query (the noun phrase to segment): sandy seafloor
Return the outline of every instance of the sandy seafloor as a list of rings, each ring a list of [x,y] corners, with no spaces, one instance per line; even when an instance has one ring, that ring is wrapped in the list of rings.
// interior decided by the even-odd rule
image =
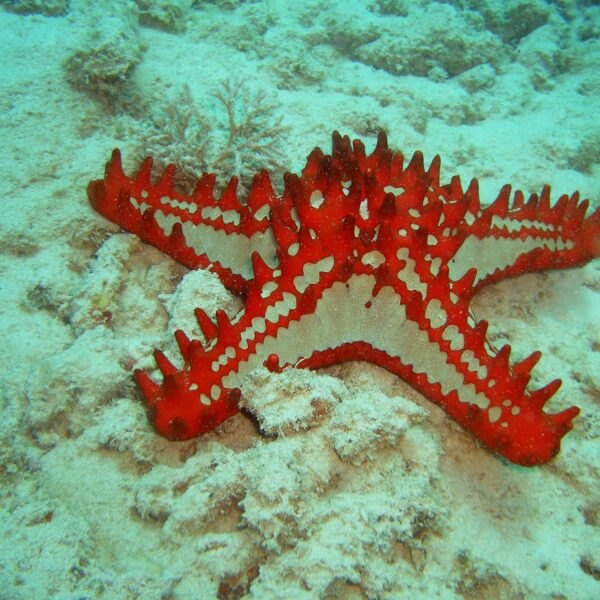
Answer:
[[[322,2],[218,2],[167,1],[109,2],[23,0],[0,12],[0,183],[0,312],[2,418],[0,422],[0,599],[161,598],[375,598],[600,599],[600,260],[573,270],[528,275],[486,288],[472,303],[476,316],[490,320],[490,338],[497,347],[509,341],[515,361],[538,349],[545,353],[534,372],[532,388],[561,376],[564,384],[547,408],[554,412],[575,404],[582,409],[556,460],[534,469],[517,467],[491,454],[432,403],[391,374],[368,364],[344,364],[314,372],[290,369],[278,376],[258,369],[244,386],[246,411],[200,439],[175,444],[158,437],[149,424],[131,374],[134,367],[153,369],[151,351],[157,346],[176,356],[172,333],[178,326],[197,335],[192,308],[235,313],[240,305],[210,272],[189,271],[93,212],[85,195],[88,180],[101,177],[112,147],[120,146],[130,173],[147,151],[190,168],[197,160],[224,179],[234,160],[222,154],[230,131],[218,90],[225,98],[240,83],[249,100],[237,106],[241,132],[236,140],[241,178],[265,163],[280,183],[283,170],[299,171],[308,152],[317,144],[328,151],[332,129],[364,140],[370,152],[379,129],[386,129],[393,148],[441,155],[443,176],[479,177],[483,198],[489,201],[507,181],[530,193],[549,182],[555,194],[578,191],[598,206],[600,197],[600,7],[597,2],[522,0]]]

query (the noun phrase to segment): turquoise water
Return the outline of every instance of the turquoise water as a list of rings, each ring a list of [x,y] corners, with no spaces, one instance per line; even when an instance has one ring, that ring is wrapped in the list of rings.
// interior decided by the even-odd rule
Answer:
[[[577,268],[528,274],[487,286],[469,304],[475,319],[489,320],[488,353],[510,343],[512,366],[539,349],[543,355],[531,375],[531,391],[559,377],[563,384],[545,407],[550,414],[578,405],[580,411],[553,461],[530,468],[519,467],[491,451],[436,405],[425,383],[385,364],[354,360],[317,369],[285,368],[269,357],[241,382],[241,411],[203,435],[179,442],[156,435],[132,373],[139,368],[160,382],[152,351],[160,347],[179,369],[184,367],[174,331],[203,339],[194,311],[198,306],[210,316],[223,309],[233,321],[244,308],[243,280],[221,270],[206,271],[156,242],[149,245],[92,209],[86,193],[89,181],[101,179],[113,148],[120,148],[125,173],[132,178],[148,154],[155,163],[149,191],[170,162],[177,165],[164,213],[188,203],[201,173],[215,173],[215,197],[231,193],[230,177],[237,177],[237,198],[246,203],[255,173],[268,169],[276,197],[284,193],[284,173],[300,173],[315,146],[330,154],[333,130],[363,142],[369,155],[383,130],[393,151],[423,152],[425,169],[440,154],[442,186],[459,174],[464,190],[475,176],[484,208],[507,182],[529,195],[550,184],[552,202],[576,190],[596,208],[600,197],[600,5],[577,0],[313,2],[20,0],[0,2],[2,193],[0,271],[2,362],[0,598],[40,598],[549,598],[590,599],[600,597],[599,476],[600,283],[596,224],[587,227]],[[345,335],[363,321],[333,294],[333,318],[310,322],[279,355],[305,359],[309,345]],[[445,382],[453,366],[429,357],[435,348],[422,329],[404,329],[400,353]],[[463,274],[472,261],[481,273],[504,260],[504,251],[470,242],[454,272]],[[213,245],[215,260],[248,266],[252,247],[224,234]],[[369,322],[369,340],[393,345],[399,312]],[[236,226],[236,208],[218,208],[228,226]],[[138,209],[149,197],[129,191],[129,205]],[[379,256],[371,253],[361,264],[376,269]],[[561,242],[567,249],[569,224],[563,220]],[[406,286],[423,284],[403,271]]]

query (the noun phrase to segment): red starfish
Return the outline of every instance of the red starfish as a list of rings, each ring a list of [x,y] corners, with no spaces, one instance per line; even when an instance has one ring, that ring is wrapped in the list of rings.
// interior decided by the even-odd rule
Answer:
[[[216,313],[216,323],[198,308],[195,312],[207,342],[189,339],[183,331],[174,332],[186,364],[179,370],[158,349],[154,354],[164,382],[158,385],[140,370],[134,374],[147,401],[149,417],[160,434],[177,441],[204,433],[236,413],[244,376],[260,363],[277,372],[288,365],[311,369],[347,360],[367,360],[385,368],[407,381],[493,450],[519,465],[534,465],[553,458],[579,410],[574,406],[558,414],[544,413],[543,406],[561,385],[559,379],[536,391],[527,390],[531,370],[540,358],[539,351],[511,367],[508,345],[497,351],[486,340],[487,322],[475,322],[468,305],[475,292],[488,283],[526,272],[580,265],[600,255],[600,210],[584,219],[588,202],[564,195],[551,207],[548,187],[525,201],[523,194],[505,185],[492,205],[482,209],[475,178],[464,192],[457,176],[447,186],[439,183],[440,158],[436,156],[427,171],[418,151],[406,167],[401,153],[389,150],[385,134],[380,133],[375,151],[368,157],[362,143],[334,133],[331,157],[316,148],[309,156],[301,177],[286,173],[284,195],[276,197],[266,171],[256,175],[247,201],[239,202],[234,177],[219,199],[213,198],[214,175],[203,175],[190,197],[173,190],[174,166],[170,165],[155,185],[150,180],[152,161],[147,158],[135,179],[124,175],[118,150],[114,151],[104,179],[89,183],[89,200],[100,213],[191,268],[208,267],[217,273],[226,287],[245,298],[245,308],[231,321],[223,310]]]

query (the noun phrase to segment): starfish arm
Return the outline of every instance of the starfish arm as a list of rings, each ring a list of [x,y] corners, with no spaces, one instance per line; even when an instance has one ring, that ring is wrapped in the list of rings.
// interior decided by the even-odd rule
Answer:
[[[269,211],[274,195],[268,174],[264,171],[255,176],[247,202],[239,202],[236,195],[237,178],[232,178],[218,200],[212,195],[216,176],[205,174],[199,179],[193,192],[188,196],[178,193],[174,187],[175,166],[169,165],[155,184],[151,181],[152,159],[146,158],[135,178],[126,176],[121,165],[120,151],[114,150],[106,168],[104,179],[91,181],[88,187],[88,197],[93,207],[104,216],[190,268],[209,267],[218,274],[226,287],[237,293],[244,292],[253,274],[248,256],[256,250],[268,261],[275,261],[274,241],[269,224]]]
[[[524,273],[548,269],[567,268],[581,265],[600,255],[600,209],[585,217],[589,201],[579,202],[578,194],[561,196],[553,207],[550,203],[550,188],[545,186],[539,198],[534,194],[525,204],[521,192],[514,194],[513,204],[509,207],[510,186],[505,186],[494,203],[476,214],[467,213],[465,221],[459,228],[460,234],[465,239],[449,264],[451,280],[459,280],[473,267],[478,270],[473,280],[472,293],[489,283]]]
[[[538,351],[517,365],[510,364],[510,345],[497,350],[486,340],[487,322],[474,322],[469,313],[467,296],[453,300],[448,297],[449,280],[445,284],[439,275],[436,281],[424,281],[423,295],[415,293],[402,300],[392,326],[380,327],[378,339],[371,342],[372,349],[365,353],[367,359],[398,375],[442,408],[456,421],[493,451],[518,465],[531,466],[547,462],[559,452],[561,439],[572,427],[571,421],[580,411],[574,406],[558,414],[547,414],[542,408],[560,386],[560,379],[535,392],[527,388],[533,368],[541,356]],[[405,292],[396,288],[396,296],[405,298]]]

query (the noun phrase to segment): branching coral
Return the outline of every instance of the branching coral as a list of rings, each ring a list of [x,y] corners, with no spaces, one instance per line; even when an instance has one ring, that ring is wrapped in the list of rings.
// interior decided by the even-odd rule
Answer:
[[[281,165],[282,153],[279,135],[288,129],[283,125],[281,116],[275,116],[276,106],[267,100],[267,94],[263,89],[252,93],[239,82],[225,82],[214,95],[220,103],[226,114],[225,130],[228,138],[218,146],[223,149],[212,161],[216,168],[226,173],[232,173],[239,178],[241,188],[245,190],[249,187],[251,176],[263,169],[273,172]]]
[[[222,185],[233,175],[239,179],[239,191],[243,194],[248,188],[254,174],[265,168],[277,177],[277,170],[285,162],[279,135],[287,130],[278,114],[276,105],[267,100],[267,93],[262,90],[250,90],[241,83],[226,81],[211,96],[217,103],[199,108],[195,103],[189,86],[185,85],[179,97],[155,111],[140,149],[141,154],[153,155],[158,171],[170,163],[177,163],[176,183],[183,192],[190,192],[201,172],[208,171],[216,173]]]
[[[185,191],[192,190],[198,174],[207,168],[206,154],[210,127],[208,119],[202,114],[194,103],[189,86],[185,84],[180,94],[174,101],[164,105],[153,113],[140,153],[152,155],[157,169],[162,170],[168,163],[175,163],[178,167],[175,176],[175,184]]]

